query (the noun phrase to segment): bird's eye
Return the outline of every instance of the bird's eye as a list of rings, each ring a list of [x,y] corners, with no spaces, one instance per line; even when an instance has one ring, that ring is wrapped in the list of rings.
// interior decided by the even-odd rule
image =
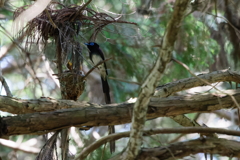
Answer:
[[[89,45],[93,46],[94,44],[94,42],[90,42]]]

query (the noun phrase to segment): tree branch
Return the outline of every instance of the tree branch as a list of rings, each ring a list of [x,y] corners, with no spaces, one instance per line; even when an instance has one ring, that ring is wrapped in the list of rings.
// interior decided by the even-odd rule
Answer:
[[[7,147],[11,148],[15,150],[20,150],[20,151],[32,154],[38,154],[40,151],[40,149],[32,146],[28,146],[23,144],[19,144],[13,141],[9,140],[0,139],[0,144]]]
[[[174,44],[177,38],[177,35],[180,28],[181,23],[184,17],[185,12],[190,1],[188,0],[176,0],[175,3],[173,14],[167,26],[162,42],[162,47],[158,55],[158,58],[152,70],[141,87],[141,91],[140,92],[137,100],[134,106],[132,121],[132,126],[130,135],[129,144],[124,159],[132,160],[135,159],[139,152],[142,142],[142,132],[146,118],[147,108],[150,98],[153,94],[155,89],[165,70],[166,66],[169,62],[171,59]]]
[[[145,160],[148,158],[165,160],[166,159],[182,159],[183,157],[193,155],[199,153],[217,154],[223,156],[232,157],[236,157],[240,158],[240,153],[239,155],[240,149],[240,142],[232,140],[228,140],[220,138],[199,138],[199,139],[187,141],[188,142],[182,142],[171,144],[167,146],[152,148],[150,148],[142,149],[141,152],[138,157],[138,160]]]
[[[189,89],[194,87],[201,86],[206,86],[208,85],[199,79],[202,79],[208,82],[209,83],[223,82],[225,81],[229,82],[232,81],[238,83],[240,83],[240,74],[234,71],[231,71],[227,69],[223,70],[221,70],[212,72],[210,73],[197,75],[198,78],[194,77],[182,79],[174,82],[168,83],[164,85],[160,86],[157,87],[155,92],[154,95],[156,97],[167,97],[177,92]]]
[[[143,136],[149,136],[157,134],[173,134],[173,133],[177,134],[181,133],[188,134],[194,133],[213,134],[213,133],[229,135],[240,136],[240,131],[232,130],[228,130],[220,128],[215,128],[197,127],[186,127],[182,128],[173,128],[157,129],[147,130],[143,130]],[[96,141],[87,147],[84,148],[80,154],[75,157],[75,159],[85,159],[88,155],[88,154],[92,152],[98,148],[102,145],[110,141],[111,140],[115,140],[115,141],[122,138],[129,137],[130,132],[128,131],[129,132],[124,132],[112,134],[104,137]],[[179,142],[181,143],[177,143],[169,145],[168,147],[171,148],[171,146],[182,146],[182,143],[186,143],[184,142]],[[145,153],[142,152],[140,155],[141,156],[145,155],[149,150],[154,150],[152,149],[146,149],[145,148]],[[204,141],[206,140],[204,139],[198,139],[197,141],[201,140]],[[160,147],[156,149],[159,151],[159,148],[161,151],[161,147]],[[202,144],[198,146],[200,146],[204,145],[202,142]],[[240,147],[239,146],[238,151],[240,151]],[[162,152],[157,153],[161,155]],[[225,140],[223,139],[219,139],[223,141]],[[166,149],[166,147],[162,147],[165,149]],[[215,142],[215,139],[211,139],[214,140]],[[187,142],[190,144],[192,143]],[[192,152],[188,153],[191,154],[191,153]],[[197,140],[192,140],[195,141]],[[240,143],[240,142],[236,142],[239,143]],[[142,150],[143,151],[144,151],[144,149]]]
[[[6,93],[8,97],[13,97],[13,96],[6,81],[4,77],[1,75],[0,76],[0,81],[1,81]]]
[[[64,109],[82,107],[99,107],[98,105],[89,103],[87,102],[83,102],[67,100],[58,100],[46,97],[44,98],[27,100],[14,98],[4,97],[6,96],[0,96],[0,110],[3,111],[15,114],[21,114],[37,112],[43,112],[52,111],[60,109]],[[166,84],[162,86],[157,87],[153,98],[152,99],[151,97],[152,101],[159,101],[160,96],[161,97],[166,97],[176,92],[188,89],[199,86],[202,86],[207,85],[201,81],[197,78],[193,77],[189,78],[183,79],[177,81]],[[232,81],[238,83],[240,83],[240,75],[236,72],[228,70],[224,70],[220,71],[217,71],[206,74],[204,74],[198,75],[198,77],[207,81],[210,83],[214,83],[224,81]],[[120,105],[122,104],[117,104]]]
[[[44,99],[42,106],[40,105],[42,100],[36,101],[32,104],[26,101],[23,104],[20,99],[18,103],[15,99],[7,97],[0,97],[0,103],[11,108],[13,112],[15,108],[10,105],[9,101],[22,106],[27,105],[23,108],[34,108],[39,106],[52,109],[60,105],[65,105],[62,107],[74,107],[76,108],[65,109],[49,112],[45,112],[26,114],[9,117],[2,117],[1,120],[5,125],[0,128],[4,135],[8,136],[12,135],[27,134],[42,134],[64,128],[67,128],[71,126],[75,126],[84,129],[94,126],[102,126],[123,124],[131,122],[132,111],[134,103],[129,103],[127,102],[119,104],[100,105],[83,102],[77,102],[71,101]],[[151,119],[159,117],[174,116],[188,113],[201,112],[210,112],[221,109],[231,108],[235,107],[231,97],[222,94],[212,93],[213,94],[208,94],[189,96],[179,96],[164,98],[152,98],[147,109],[147,118]],[[237,101],[240,101],[240,90],[228,90],[227,93],[233,95]],[[7,133],[3,132],[7,130]]]
[[[103,63],[104,63],[110,60],[111,59],[113,59],[113,57],[111,57],[106,59],[102,61],[101,61],[89,70],[84,77],[86,79],[89,74],[100,65]]]
[[[207,81],[198,77],[191,71],[187,65],[175,59],[174,60],[174,61],[181,65],[193,76],[201,81],[207,85],[211,86],[213,88],[218,91],[223,93],[224,94],[228,94],[223,92],[225,91],[221,91],[214,86],[210,85],[212,84]],[[235,98],[230,95],[229,95],[232,99],[232,100],[239,109],[240,109],[240,107],[236,100],[235,99]]]

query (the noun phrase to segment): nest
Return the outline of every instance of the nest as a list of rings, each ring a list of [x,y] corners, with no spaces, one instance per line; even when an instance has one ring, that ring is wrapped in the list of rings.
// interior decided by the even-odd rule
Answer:
[[[77,74],[70,72],[63,72],[59,78],[60,80],[62,98],[65,99],[69,99],[74,100],[76,101],[80,95],[81,95],[85,88],[85,76],[81,74]]]

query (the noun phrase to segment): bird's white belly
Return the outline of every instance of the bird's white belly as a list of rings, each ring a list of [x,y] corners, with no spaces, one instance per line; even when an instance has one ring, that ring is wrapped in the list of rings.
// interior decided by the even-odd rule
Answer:
[[[93,54],[92,56],[92,60],[95,65],[99,63],[101,61],[102,61],[101,57]]]
[[[99,65],[98,68],[100,72],[101,76],[103,76],[104,79],[106,75],[106,70],[104,66],[104,63],[103,63]],[[101,57],[96,55],[92,55],[92,60],[94,64],[95,65],[102,61]]]

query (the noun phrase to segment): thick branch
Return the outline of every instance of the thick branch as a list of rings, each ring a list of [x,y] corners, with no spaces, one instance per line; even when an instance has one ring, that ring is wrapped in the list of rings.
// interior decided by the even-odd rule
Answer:
[[[38,112],[42,112],[53,111],[58,109],[62,109],[82,107],[98,107],[95,103],[95,105],[85,102],[79,102],[67,100],[57,100],[49,98],[44,98],[28,100],[0,96],[0,110],[3,111],[15,114],[20,114]],[[157,87],[157,88],[154,95],[156,97],[154,101],[157,101],[159,97],[163,97],[168,96],[179,91],[185,90],[194,87],[206,85],[201,81],[195,77],[191,77],[191,78],[182,79],[174,82],[169,83],[165,85]],[[217,71],[206,74],[198,75],[198,77],[207,81],[211,83],[227,81],[232,81],[238,83],[240,83],[240,75],[236,72],[227,70],[223,70],[221,71]]]
[[[187,66],[183,63],[175,59],[173,59],[173,60],[181,65],[187,70],[194,76],[194,78],[186,79],[182,79],[179,83],[179,80],[177,84],[173,82],[173,83],[158,87],[157,90],[159,91],[155,92],[155,97],[165,97],[170,95],[178,91],[191,88],[195,86],[199,86],[208,85],[210,86],[219,92],[221,92],[224,94],[229,94],[223,92],[225,91],[221,91],[210,83],[216,82],[227,81],[232,81],[233,78],[236,83],[237,84],[240,80],[238,74],[227,69],[227,70],[218,71],[203,75],[196,76],[195,74],[191,72],[188,66]],[[171,118],[176,122],[183,126],[197,126],[195,125],[201,126],[197,123],[192,121],[184,115],[179,115],[175,116],[171,116],[170,118]],[[239,106],[235,98],[230,95],[229,95],[236,106],[239,108]],[[232,77],[229,80],[228,77]],[[186,83],[186,82],[190,82],[191,83]],[[222,74],[217,74],[220,73]]]
[[[202,79],[210,83],[222,82],[226,81],[230,82],[232,81],[238,83],[240,83],[240,74],[236,72],[226,69],[226,70],[215,71],[210,73],[198,75],[199,79],[197,78],[194,77],[182,79],[177,81],[165,84],[166,85],[158,86],[156,89],[154,96],[159,97],[166,97],[177,92],[189,89],[195,87],[202,86],[206,86],[207,84],[200,80],[201,78]]]
[[[163,160],[168,159],[180,159],[186,156],[189,156],[193,154],[202,153],[214,154],[218,154],[222,156],[232,157],[236,157],[240,158],[240,142],[236,141],[217,138],[199,138],[201,139],[192,140],[185,142],[181,142],[172,144],[168,146],[152,148],[148,149],[142,149],[140,154],[139,155],[138,160],[145,160],[148,158],[154,158]]]
[[[157,129],[147,130],[143,130],[143,136],[149,136],[157,134],[166,134],[179,133],[183,133],[187,134],[194,133],[211,134],[215,133],[219,134],[232,135],[238,136],[240,135],[240,131],[232,130],[228,130],[220,128],[216,128],[196,127],[185,127],[183,128],[173,128]],[[122,138],[129,137],[130,132],[129,131],[127,132],[123,132],[109,135],[102,138],[98,140],[82,150],[80,154],[77,155],[75,159],[85,159],[88,155],[90,153],[98,148],[102,145],[110,141],[111,140],[117,140]],[[181,146],[181,143],[176,143],[178,144],[173,144],[169,146]],[[120,154],[120,157],[118,158],[114,157],[113,159],[122,159]],[[148,152],[149,154],[149,150],[154,150],[152,149],[146,149]],[[157,156],[162,155],[160,151]],[[162,149],[161,148],[157,148],[158,151]],[[142,156],[145,154],[141,153],[140,155]],[[166,149],[166,146],[163,148]],[[203,142],[202,145],[204,145]]]
[[[139,151],[142,143],[142,132],[144,125],[147,111],[147,107],[151,97],[153,94],[155,89],[158,82],[161,78],[165,70],[166,66],[169,62],[171,58],[174,45],[179,30],[186,10],[189,2],[189,0],[176,0],[175,2],[173,14],[171,18],[168,23],[162,42],[162,47],[158,55],[158,58],[151,72],[144,82],[142,86],[137,100],[134,106],[132,122],[132,126],[130,135],[129,144],[126,153],[126,157],[123,159],[127,159],[131,160],[135,159],[138,154]]]
[[[46,98],[34,99],[25,100],[23,99],[12,98],[5,96],[0,96],[0,110],[6,112],[8,112],[14,114],[21,114],[39,112],[44,112],[57,110],[62,109],[74,108],[85,107],[92,107],[90,106],[98,107],[98,105],[91,104],[87,102],[82,102],[70,100],[58,100],[50,98],[44,97]]]
[[[55,101],[45,99],[45,107],[50,108],[53,106],[59,106],[58,102],[67,106],[74,106],[79,108],[64,109],[56,111],[50,112],[46,112],[27,114],[10,117],[5,117],[1,119],[6,125],[7,128],[0,128],[6,136],[22,134],[44,134],[44,133],[72,126],[83,128],[85,127],[114,125],[121,124],[130,123],[131,119],[132,111],[134,103],[124,103],[120,104],[100,105],[81,102],[67,101],[71,104],[65,104],[61,101],[53,100]],[[233,108],[234,104],[229,96],[214,93],[214,94],[197,95],[185,97],[184,96],[180,96],[164,98],[152,98],[148,106],[147,117],[149,119],[160,117],[180,115],[182,114],[198,112],[209,112],[225,108]],[[236,100],[240,102],[240,90],[229,90],[227,94],[232,94],[236,99]],[[32,107],[26,102],[24,103],[29,106],[27,107]],[[9,99],[11,98],[5,97],[0,97],[3,99],[5,98]],[[7,133],[4,132],[7,130]]]

